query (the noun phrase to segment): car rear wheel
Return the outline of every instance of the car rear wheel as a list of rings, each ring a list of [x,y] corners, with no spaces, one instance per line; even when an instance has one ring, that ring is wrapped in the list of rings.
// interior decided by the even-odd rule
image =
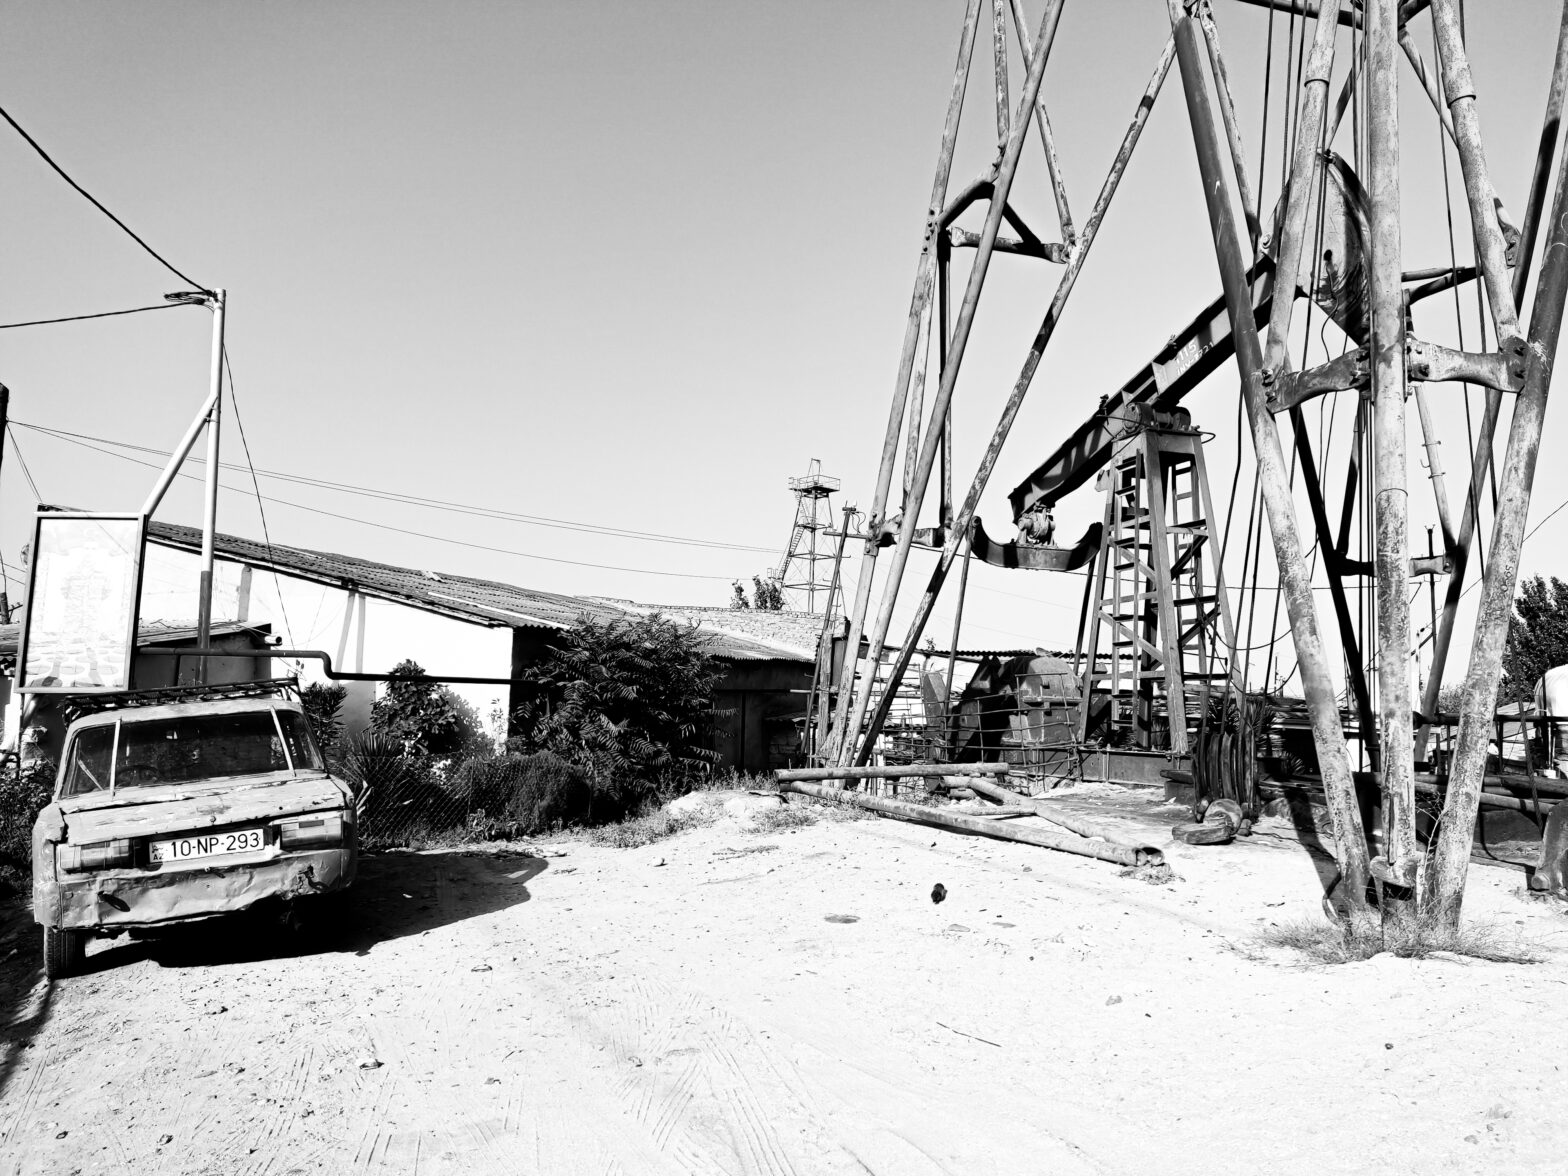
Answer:
[[[43,950],[45,975],[50,979],[59,979],[73,975],[80,971],[85,961],[86,933],[81,931],[45,926],[43,930]]]

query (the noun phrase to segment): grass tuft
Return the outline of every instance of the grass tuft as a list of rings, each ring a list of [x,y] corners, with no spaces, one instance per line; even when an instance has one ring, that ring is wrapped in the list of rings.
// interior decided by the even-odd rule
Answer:
[[[1400,958],[1425,959],[1442,953],[1490,962],[1524,964],[1541,962],[1544,954],[1515,935],[1507,935],[1499,925],[1487,922],[1471,922],[1452,933],[1424,915],[1407,928],[1384,928],[1376,916],[1363,915],[1341,922],[1306,919],[1283,923],[1268,929],[1259,937],[1268,946],[1290,948],[1322,964],[1342,964],[1365,960],[1385,952]]]
[[[787,830],[815,824],[820,818],[822,814],[811,806],[799,804],[788,804],[760,810],[753,815],[752,822],[756,830],[763,832]]]
[[[667,809],[662,808],[618,823],[596,827],[589,832],[589,840],[592,844],[614,848],[636,848],[669,838],[691,829],[714,823],[716,818],[711,809],[703,808],[672,813]]]

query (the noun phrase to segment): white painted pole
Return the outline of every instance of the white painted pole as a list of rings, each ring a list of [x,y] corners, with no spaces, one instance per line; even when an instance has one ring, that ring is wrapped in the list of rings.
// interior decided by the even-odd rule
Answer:
[[[222,383],[226,290],[215,290],[209,303],[214,313],[211,354],[210,391],[208,401],[205,501],[197,629],[198,648],[209,648],[212,616],[213,584],[215,564],[215,534],[220,465]],[[199,684],[207,682],[207,658],[198,659],[196,680]]]
[[[208,398],[203,403],[175,448],[143,506],[141,513],[149,517],[156,511],[171,484],[209,419],[219,387],[215,380]],[[167,295],[171,300],[211,305],[208,295]],[[215,329],[221,356],[222,302],[224,292],[218,291],[218,320]]]

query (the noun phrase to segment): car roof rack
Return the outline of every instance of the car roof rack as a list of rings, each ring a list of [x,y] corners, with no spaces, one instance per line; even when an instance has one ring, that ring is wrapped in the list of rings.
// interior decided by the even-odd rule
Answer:
[[[72,695],[62,708],[68,724],[84,717],[104,712],[178,703],[286,696],[290,692],[299,695],[298,678],[286,677],[243,682],[163,687],[148,690]]]

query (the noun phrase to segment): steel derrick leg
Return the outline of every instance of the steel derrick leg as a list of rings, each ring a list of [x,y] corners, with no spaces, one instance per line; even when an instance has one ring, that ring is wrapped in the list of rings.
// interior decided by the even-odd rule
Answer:
[[[944,545],[902,645],[890,671],[890,680],[896,681],[907,668],[934,607],[938,593],[957,555],[958,537],[967,534],[982,495],[1030,384],[1100,227],[1173,59],[1175,41],[1169,41],[1162,53],[1066,269],[1031,347],[963,504],[945,538]],[[885,693],[868,727],[857,762],[865,764],[892,704],[891,695]]]
[[[1175,37],[1183,84],[1236,351],[1242,393],[1250,425],[1259,479],[1311,720],[1326,795],[1333,824],[1340,881],[1333,896],[1337,909],[1364,907],[1369,872],[1365,836],[1357,806],[1351,767],[1324,643],[1301,546],[1279,433],[1266,403],[1261,378],[1263,364],[1262,347],[1254,321],[1242,252],[1223,170],[1221,151],[1200,60],[1197,32],[1191,17],[1177,21]]]

